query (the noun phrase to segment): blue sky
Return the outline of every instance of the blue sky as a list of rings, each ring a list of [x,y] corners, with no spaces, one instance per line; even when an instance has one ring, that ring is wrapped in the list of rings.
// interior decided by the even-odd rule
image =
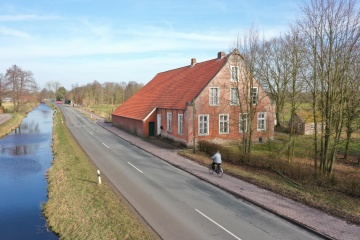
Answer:
[[[177,1],[155,0],[148,1],[140,0],[135,1],[111,0],[34,0],[30,1],[20,0],[1,0],[0,5],[0,73],[5,74],[7,68],[15,64],[26,70],[32,71],[38,86],[42,89],[47,81],[58,81],[69,91],[73,84],[85,85],[96,80],[100,82],[123,82],[134,81],[146,84],[159,72],[188,65],[192,57],[199,62],[215,58],[219,51],[229,52],[236,38],[254,25],[267,37],[278,36],[287,30],[289,23],[295,19],[301,0],[246,0],[221,1],[217,0],[187,0]]]

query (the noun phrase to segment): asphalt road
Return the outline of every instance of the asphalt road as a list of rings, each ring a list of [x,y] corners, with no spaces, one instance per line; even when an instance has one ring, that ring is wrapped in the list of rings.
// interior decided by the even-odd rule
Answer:
[[[288,240],[295,239],[319,239],[319,237],[285,220],[228,193],[191,175],[132,145],[97,125],[73,108],[65,106],[58,105],[65,117],[65,122],[77,140],[100,170],[112,183],[117,189],[133,206],[159,235],[163,239],[225,239],[284,239]]]

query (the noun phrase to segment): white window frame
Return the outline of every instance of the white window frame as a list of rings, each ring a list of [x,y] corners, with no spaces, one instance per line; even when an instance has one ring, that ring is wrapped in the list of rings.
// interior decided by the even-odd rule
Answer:
[[[257,131],[266,131],[266,112],[259,112],[257,115]]]
[[[182,135],[183,133],[183,114],[178,114],[178,134]]]
[[[239,76],[240,70],[239,66],[232,66],[230,67],[231,73],[230,71],[231,77],[231,82],[238,82],[239,80]]]
[[[228,134],[229,132],[229,114],[219,114],[219,134]]]
[[[168,132],[172,132],[172,114],[171,112],[167,112],[167,130]]]
[[[198,135],[200,136],[209,135],[209,114],[202,114],[198,115]]]
[[[230,105],[236,106],[234,105],[239,105],[239,100],[238,91],[237,87],[231,87],[230,90]]]
[[[239,116],[239,131],[240,133],[247,132],[248,128],[248,114],[246,113],[240,113]],[[245,127],[243,132],[243,125],[245,122]]]
[[[259,96],[258,91],[259,90],[258,87],[252,87],[250,95],[251,95],[251,101],[252,105],[257,105],[258,103],[258,94]],[[256,91],[253,90],[256,89]]]
[[[218,106],[219,104],[220,92],[220,88],[218,87],[210,87],[209,98],[209,105],[212,106]],[[216,93],[215,95],[213,91],[213,89]]]

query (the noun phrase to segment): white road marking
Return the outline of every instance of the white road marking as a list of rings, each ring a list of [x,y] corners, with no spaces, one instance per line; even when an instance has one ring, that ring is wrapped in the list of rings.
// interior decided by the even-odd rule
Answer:
[[[215,224],[219,227],[223,229],[225,231],[231,235],[235,238],[239,240],[241,240],[241,239],[237,237],[237,236],[232,233],[216,222],[201,212],[197,209],[195,209],[195,210],[209,220]]]
[[[94,135],[92,134],[94,133],[90,132],[91,135]]]
[[[144,173],[142,171],[129,162],[127,163],[137,170],[142,173]]]
[[[104,143],[102,143],[105,147],[109,148],[111,147],[109,147]]]

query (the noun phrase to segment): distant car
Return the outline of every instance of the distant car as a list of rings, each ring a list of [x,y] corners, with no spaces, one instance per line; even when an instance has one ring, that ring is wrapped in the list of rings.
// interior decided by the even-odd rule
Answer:
[[[61,104],[62,103],[59,99],[57,102],[57,104]]]

